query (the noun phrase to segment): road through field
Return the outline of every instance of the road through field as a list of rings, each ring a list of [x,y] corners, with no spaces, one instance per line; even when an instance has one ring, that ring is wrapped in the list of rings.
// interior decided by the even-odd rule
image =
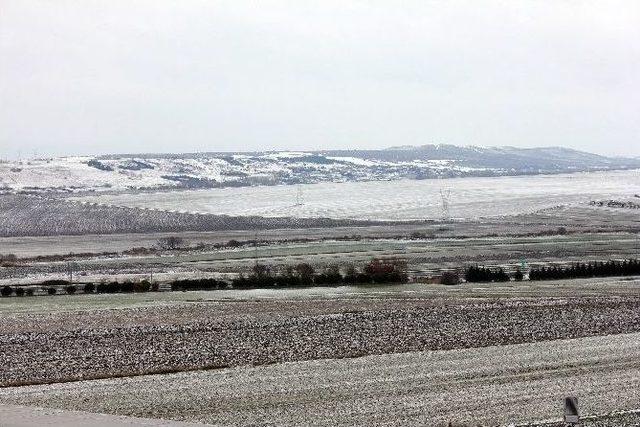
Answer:
[[[480,348],[368,356],[354,359],[321,360],[184,373],[79,382],[42,386],[7,388],[0,390],[0,401],[5,403],[69,409],[227,425],[446,425],[450,421],[467,425],[500,425],[561,417],[561,398],[567,395],[578,395],[582,414],[595,414],[634,409],[640,406],[640,333],[616,335]]]

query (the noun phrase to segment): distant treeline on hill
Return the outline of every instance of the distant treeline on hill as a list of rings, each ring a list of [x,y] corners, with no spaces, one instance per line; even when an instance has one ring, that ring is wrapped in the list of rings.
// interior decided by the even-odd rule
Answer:
[[[630,260],[618,261],[579,263],[568,266],[562,267],[555,266],[553,267],[544,267],[531,270],[529,274],[530,280],[564,279],[577,278],[600,277],[623,276],[640,275],[640,261],[637,259],[628,259]]]

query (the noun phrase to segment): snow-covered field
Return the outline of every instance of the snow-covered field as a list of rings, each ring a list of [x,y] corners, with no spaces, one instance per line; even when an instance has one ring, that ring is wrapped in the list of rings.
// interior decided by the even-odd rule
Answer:
[[[92,411],[237,426],[273,425],[288,426],[313,425],[341,426],[362,425],[396,425],[399,419],[403,425],[425,426],[470,425],[509,425],[513,423],[545,419],[558,420],[562,417],[562,400],[569,394],[578,394],[583,415],[603,414],[611,411],[632,410],[638,408],[640,333],[468,349],[369,356],[355,359],[306,361],[264,366],[77,382],[47,386],[8,388],[0,391],[0,399],[16,404]],[[639,416],[629,413],[629,423],[613,421],[603,424],[587,418],[585,425],[638,425]]]
[[[242,215],[349,218],[385,220],[428,219],[442,218],[443,214],[443,194],[448,200],[450,216],[456,218],[473,218],[519,214],[560,205],[587,203],[593,199],[630,198],[640,192],[640,170],[506,177],[458,178],[442,180],[412,180],[328,183],[212,189],[132,194],[108,194],[77,197],[78,200],[123,206],[151,208],[213,214]]]

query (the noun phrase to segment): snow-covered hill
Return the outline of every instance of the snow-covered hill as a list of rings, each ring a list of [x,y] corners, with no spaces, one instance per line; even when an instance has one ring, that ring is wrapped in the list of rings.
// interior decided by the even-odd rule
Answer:
[[[382,150],[347,150],[311,152],[211,153],[177,154],[114,155],[91,157],[70,157],[9,162],[0,163],[0,189],[12,191],[59,191],[63,192],[154,189],[167,188],[207,188],[240,186],[332,182],[439,178],[470,176],[494,176],[640,168],[640,159],[612,158],[558,147],[525,149],[506,147],[495,148],[461,147],[449,145],[428,145],[420,147],[401,147]]]

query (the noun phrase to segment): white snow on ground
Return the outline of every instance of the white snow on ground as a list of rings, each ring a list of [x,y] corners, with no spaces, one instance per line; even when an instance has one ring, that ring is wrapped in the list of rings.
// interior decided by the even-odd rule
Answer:
[[[186,208],[193,212],[234,215],[256,215],[272,217],[286,216],[373,219],[428,219],[441,218],[443,214],[440,191],[443,187],[450,192],[450,215],[455,218],[470,218],[511,215],[571,204],[588,204],[589,201],[622,197],[640,193],[640,178],[637,171],[614,171],[570,174],[509,177],[461,178],[442,180],[415,180],[325,183],[290,186],[228,188],[140,194],[110,194],[81,197],[76,199],[113,205],[173,210]],[[300,188],[302,204],[296,203]]]
[[[142,418],[74,411],[45,408],[0,405],[0,426],[5,427],[99,427],[149,427],[153,426],[178,427],[206,427],[206,424],[198,423],[192,423],[168,420]]]
[[[459,174],[484,169],[463,167],[453,160],[419,160],[408,162],[395,162],[371,160],[354,157],[326,157],[318,154],[298,152],[277,152],[272,153],[249,155],[198,155],[179,157],[151,157],[147,158],[126,156],[105,159],[79,156],[59,158],[0,162],[0,189],[42,191],[48,190],[67,191],[89,190],[94,191],[119,191],[146,188],[167,188],[179,186],[181,181],[189,178],[207,181],[198,186],[233,186],[240,181],[243,185],[268,184],[281,184],[291,177],[296,182],[363,181],[411,177],[420,169],[427,173],[448,173]]]
[[[368,166],[374,166],[380,163],[370,160],[360,158],[352,157],[327,157],[327,159],[341,162],[345,162],[350,163],[355,165]]]
[[[0,391],[0,395],[10,401],[22,401],[28,404],[109,412],[139,414],[227,425],[276,425],[289,426],[312,425],[378,425],[447,426],[450,420],[455,425],[513,425],[518,422],[561,419],[563,398],[568,395],[579,395],[581,414],[586,415],[604,414],[614,411],[634,412],[638,405],[640,333],[625,334],[489,347],[366,356],[361,358],[317,360],[249,367],[89,381],[50,385],[9,388]],[[19,427],[37,425],[17,423]]]

